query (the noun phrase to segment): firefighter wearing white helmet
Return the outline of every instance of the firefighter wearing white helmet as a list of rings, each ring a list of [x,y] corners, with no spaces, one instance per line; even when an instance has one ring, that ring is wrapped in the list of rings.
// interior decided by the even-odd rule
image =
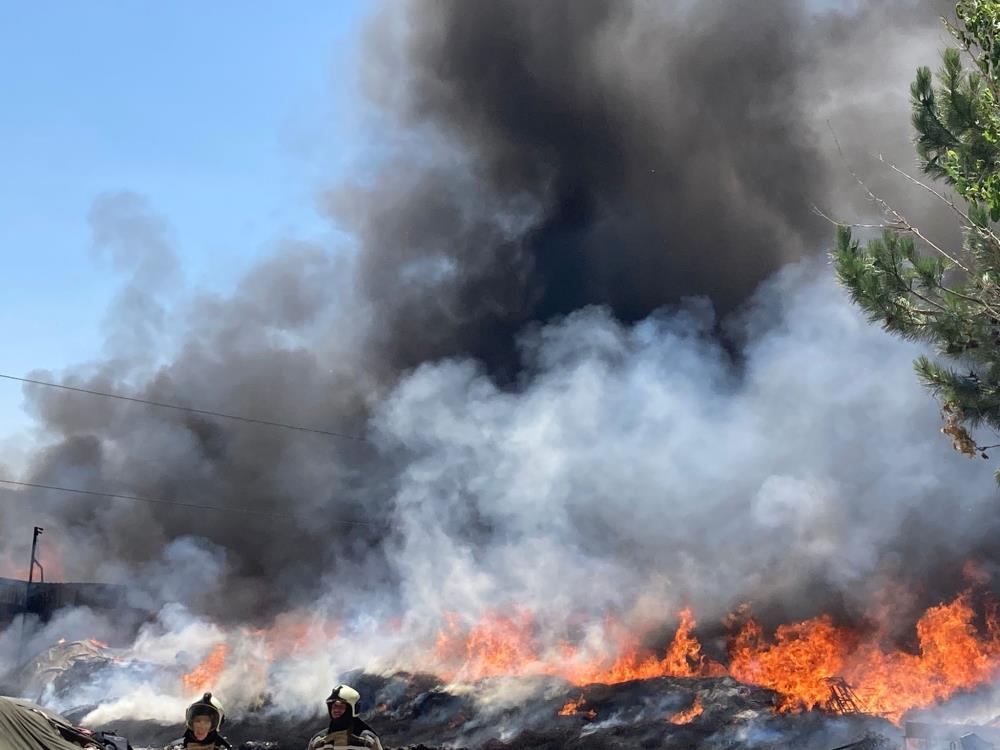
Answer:
[[[183,737],[166,746],[168,750],[231,750],[231,745],[219,732],[225,720],[225,715],[221,702],[210,693],[205,693],[200,700],[196,701],[187,708],[185,716],[186,730]]]
[[[327,729],[313,737],[308,746],[308,750],[324,750],[328,748],[357,747],[365,747],[374,750],[383,750],[379,738],[368,724],[360,718],[358,707],[361,697],[357,690],[349,686],[341,684],[334,687],[326,701],[327,712],[330,720]]]

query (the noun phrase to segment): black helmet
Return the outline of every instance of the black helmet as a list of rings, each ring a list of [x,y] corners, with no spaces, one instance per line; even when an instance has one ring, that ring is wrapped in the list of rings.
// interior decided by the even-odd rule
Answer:
[[[224,722],[224,711],[221,703],[209,693],[204,694],[202,698],[189,706],[186,712],[186,724],[189,729],[192,729],[193,719],[198,716],[209,716],[212,720],[212,730],[219,730]]]

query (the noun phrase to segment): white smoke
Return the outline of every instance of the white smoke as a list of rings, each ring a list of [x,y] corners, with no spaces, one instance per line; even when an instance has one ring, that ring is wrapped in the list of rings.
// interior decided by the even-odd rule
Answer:
[[[737,325],[748,334],[741,374],[712,335],[713,321],[708,303],[698,300],[630,327],[619,325],[600,309],[587,309],[540,329],[524,340],[533,368],[523,391],[503,392],[467,360],[423,366],[401,385],[378,416],[383,437],[413,452],[396,499],[399,540],[396,555],[407,613],[437,624],[444,612],[481,612],[492,607],[525,607],[551,625],[581,613],[649,611],[653,597],[660,621],[689,603],[702,618],[718,618],[748,596],[778,599],[801,595],[807,581],[824,582],[862,606],[882,583],[877,574],[912,513],[939,527],[938,545],[964,545],[987,515],[996,492],[989,465],[959,457],[939,433],[936,403],[917,383],[909,365],[920,347],[891,338],[863,319],[819,262],[806,262],[787,267],[766,285]]]

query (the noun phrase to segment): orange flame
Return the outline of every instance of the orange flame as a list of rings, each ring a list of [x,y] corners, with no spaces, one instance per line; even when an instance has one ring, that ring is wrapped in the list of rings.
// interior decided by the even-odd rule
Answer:
[[[212,651],[205,660],[198,665],[189,673],[182,676],[182,682],[185,688],[192,692],[200,692],[213,685],[223,669],[228,651],[228,646],[224,643],[220,643]]]
[[[582,693],[578,699],[569,701],[559,710],[558,715],[563,716],[575,715],[579,714],[584,716],[591,720],[597,718],[597,711],[593,709],[582,710],[585,701]]]
[[[845,678],[853,684],[858,696],[878,713],[897,723],[908,709],[925,707],[947,698],[959,691],[967,690],[993,679],[1000,671],[1000,629],[997,624],[995,605],[986,612],[985,632],[980,633],[974,625],[975,613],[971,603],[971,592],[966,591],[951,602],[928,609],[917,623],[918,654],[910,654],[898,651],[885,653],[870,646],[857,652],[845,671]]]
[[[743,616],[730,641],[728,668],[706,657],[694,632],[696,622],[689,608],[680,611],[677,631],[662,657],[641,649],[635,636],[612,638],[611,651],[618,657],[581,661],[580,649],[568,643],[546,648],[529,613],[488,616],[470,628],[461,627],[457,617],[451,616],[438,635],[433,668],[447,679],[475,680],[491,676],[540,674],[560,676],[577,685],[601,682],[607,684],[659,677],[701,677],[729,675],[741,681],[772,689],[781,695],[776,709],[783,712],[827,708],[831,697],[830,678],[844,678],[866,710],[898,723],[908,710],[925,707],[986,682],[1000,674],[1000,627],[995,606],[988,610],[982,625],[978,627],[971,592],[965,592],[952,601],[928,609],[916,624],[917,648],[915,653],[883,647],[881,632],[866,634],[837,624],[828,615],[778,627],[770,638],[755,620]],[[576,713],[581,702],[569,701],[559,714]],[[613,623],[606,623],[605,634],[617,632]]]
[[[525,613],[519,613],[512,616],[499,615],[488,618],[474,626],[470,631],[464,633],[455,615],[448,615],[446,629],[439,632],[434,651],[436,661],[440,664],[456,664],[460,666],[439,670],[441,676],[451,680],[461,678],[473,680],[496,676],[525,674],[532,671],[532,665],[537,665],[538,659],[533,642],[533,619]]]
[[[827,615],[804,622],[778,627],[773,645],[767,642],[759,625],[752,619],[747,622],[732,644],[730,654],[730,674],[740,681],[765,686],[781,693],[783,698],[778,707],[780,711],[815,708],[824,705],[830,696],[829,686],[824,680],[841,673],[844,655],[852,645],[846,633],[838,630]]]
[[[643,657],[637,644],[633,640],[612,666],[606,669],[580,669],[569,674],[571,680],[579,684],[592,683],[615,684],[632,680],[649,679],[657,677],[688,677],[721,676],[726,674],[726,669],[721,664],[707,659],[702,653],[700,643],[692,634],[696,622],[690,609],[686,608],[679,613],[680,624],[671,644],[661,660],[654,655]]]
[[[918,653],[909,653],[899,650],[884,651],[876,641],[859,642],[858,637],[845,628],[835,626],[827,616],[777,628],[773,643],[768,643],[754,620],[748,620],[732,643],[730,672],[736,679],[774,689],[784,696],[778,710],[810,709],[824,706],[830,695],[825,679],[842,676],[870,711],[897,723],[908,710],[925,707],[992,679],[1000,670],[1000,634],[994,609],[987,613],[985,632],[979,633],[974,625],[975,613],[971,603],[971,593],[966,591],[951,602],[930,608],[917,622]]]
[[[663,658],[644,653],[637,640],[624,637],[625,645],[617,649],[619,655],[613,663],[600,662],[580,663],[578,649],[570,644],[562,643],[555,653],[546,652],[538,641],[533,618],[527,613],[488,616],[466,631],[460,625],[456,615],[448,615],[445,629],[439,631],[434,651],[434,664],[429,667],[445,679],[476,680],[494,676],[543,675],[561,676],[575,684],[603,683],[612,684],[633,680],[667,676],[692,677],[726,675],[725,667],[704,657],[699,641],[691,634],[696,624],[690,609],[681,611],[678,629]],[[614,623],[608,623],[607,629],[614,630]]]
[[[669,722],[678,725],[688,724],[703,713],[704,710],[701,696],[696,696],[693,704],[690,708],[678,712],[668,719]]]

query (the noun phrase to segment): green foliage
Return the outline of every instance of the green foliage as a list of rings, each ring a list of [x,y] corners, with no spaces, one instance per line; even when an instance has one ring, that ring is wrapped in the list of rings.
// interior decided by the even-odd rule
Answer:
[[[956,22],[947,24],[962,49],[946,49],[936,80],[927,67],[919,68],[911,88],[915,144],[925,173],[949,186],[959,196],[953,206],[963,222],[963,247],[954,251],[915,245],[920,231],[901,218],[863,248],[846,225],[838,227],[832,258],[842,283],[867,316],[898,336],[930,343],[951,368],[922,356],[914,364],[919,378],[941,400],[945,426],[941,430],[951,437],[956,449],[971,456],[983,454],[966,429],[982,424],[1000,430],[1000,242],[994,228],[1000,217],[1000,0],[962,0],[956,4]]]

